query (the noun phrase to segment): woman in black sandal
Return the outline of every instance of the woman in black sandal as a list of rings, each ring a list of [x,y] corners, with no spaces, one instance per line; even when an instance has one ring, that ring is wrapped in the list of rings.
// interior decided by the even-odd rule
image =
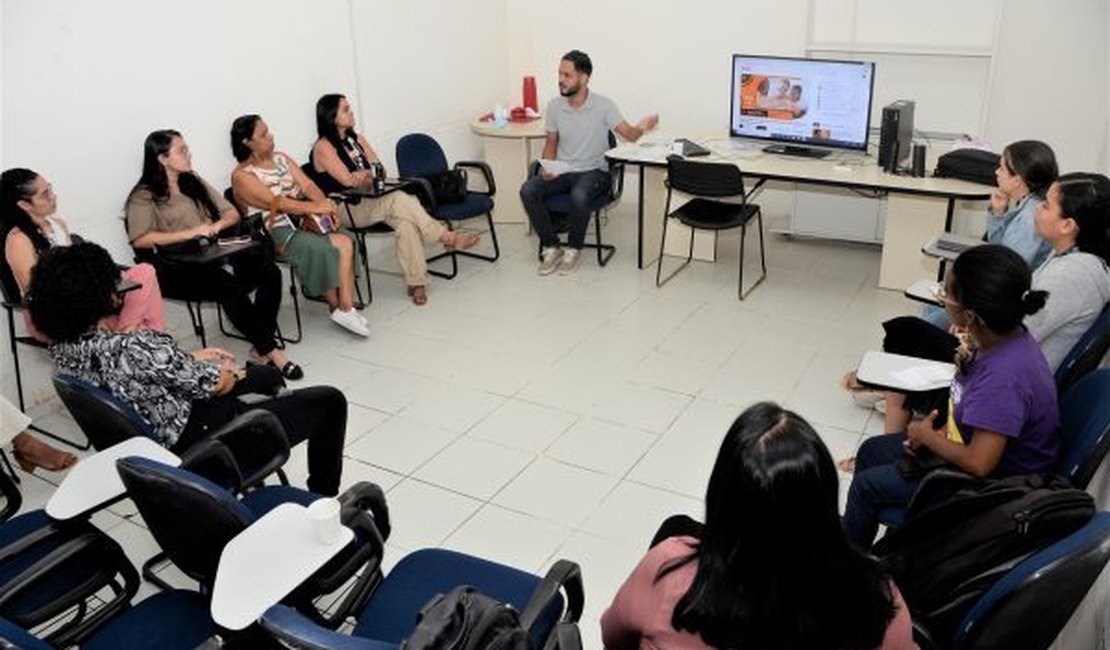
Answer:
[[[211,240],[241,220],[237,209],[193,171],[189,149],[180,133],[173,130],[161,130],[150,133],[145,141],[142,175],[128,197],[125,210],[129,238],[139,257],[155,266],[163,293],[174,298],[189,300],[213,300],[219,303],[232,323],[253,344],[252,356],[256,361],[276,367],[286,379],[296,380],[303,377],[303,369],[288,359],[275,340],[276,318],[281,299],[281,272],[264,251],[247,251],[231,257],[230,270],[222,265],[174,265],[150,253],[155,247],[175,244],[202,237]]]

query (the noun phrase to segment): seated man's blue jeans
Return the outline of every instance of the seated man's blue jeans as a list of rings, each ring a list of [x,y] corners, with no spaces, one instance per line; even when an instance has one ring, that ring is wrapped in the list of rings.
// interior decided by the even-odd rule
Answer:
[[[547,247],[559,246],[559,240],[550,214],[544,202],[546,198],[562,194],[570,194],[571,210],[568,215],[569,229],[567,246],[573,249],[579,249],[583,247],[590,214],[590,206],[594,198],[608,190],[611,181],[609,171],[592,170],[584,172],[575,172],[562,174],[550,180],[546,180],[538,175],[529,178],[520,189],[521,200],[532,224],[538,235],[542,246]]]
[[[904,454],[903,444],[907,437],[903,432],[871,437],[862,444],[856,456],[855,472],[850,487],[842,524],[845,534],[849,541],[862,550],[870,549],[878,530],[880,510],[887,507],[904,507],[908,505],[921,479],[907,480],[898,469],[897,464]]]

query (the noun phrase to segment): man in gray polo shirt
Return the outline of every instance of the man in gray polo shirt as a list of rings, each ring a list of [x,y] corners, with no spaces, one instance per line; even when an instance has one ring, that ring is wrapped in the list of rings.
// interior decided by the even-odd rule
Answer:
[[[546,138],[542,159],[564,162],[568,169],[557,175],[545,170],[525,182],[520,191],[522,202],[533,226],[540,238],[542,259],[538,271],[540,275],[547,275],[557,270],[565,276],[577,268],[590,216],[589,205],[594,198],[608,189],[610,181],[605,153],[609,148],[609,132],[613,131],[632,143],[657,124],[658,115],[650,115],[643,118],[634,126],[624,120],[614,102],[608,98],[589,91],[588,84],[592,70],[590,58],[583,52],[574,49],[562,57],[559,68],[559,95],[548,103],[545,116]],[[562,248],[544,201],[548,196],[569,194],[571,199],[567,248]]]

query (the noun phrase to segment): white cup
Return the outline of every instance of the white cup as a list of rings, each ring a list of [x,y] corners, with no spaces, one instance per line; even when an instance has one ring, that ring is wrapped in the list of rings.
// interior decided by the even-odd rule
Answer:
[[[313,529],[318,540],[325,544],[333,544],[339,540],[342,532],[342,524],[340,520],[340,504],[337,499],[326,497],[312,502],[307,508],[308,519],[313,523]]]

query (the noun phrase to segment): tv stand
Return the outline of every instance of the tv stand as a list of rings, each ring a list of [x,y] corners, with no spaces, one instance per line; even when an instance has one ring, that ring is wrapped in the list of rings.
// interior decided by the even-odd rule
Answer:
[[[806,147],[802,146],[773,144],[763,148],[764,152],[769,153],[817,159],[824,158],[831,153],[829,150]]]

